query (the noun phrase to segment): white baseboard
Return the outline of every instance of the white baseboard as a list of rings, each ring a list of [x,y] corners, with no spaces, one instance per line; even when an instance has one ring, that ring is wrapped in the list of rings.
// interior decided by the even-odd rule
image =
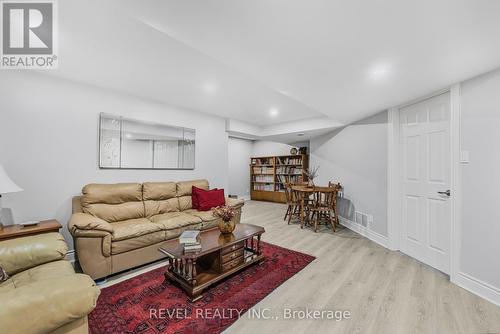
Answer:
[[[454,283],[459,286],[480,297],[487,300],[495,305],[500,306],[500,289],[489,284],[483,281],[460,271],[452,281]]]
[[[382,235],[372,230],[371,230],[364,226],[347,219],[343,217],[339,217],[340,223],[347,228],[369,239],[386,248],[388,248],[389,243],[388,241],[388,237]]]

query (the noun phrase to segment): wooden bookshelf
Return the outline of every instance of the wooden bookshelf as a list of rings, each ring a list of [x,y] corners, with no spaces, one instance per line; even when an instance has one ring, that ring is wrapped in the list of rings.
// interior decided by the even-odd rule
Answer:
[[[295,182],[308,181],[304,171],[308,168],[308,155],[304,154],[296,155],[273,156],[257,157],[252,157],[250,161],[250,178],[251,200],[258,200],[285,203],[286,201],[284,190],[285,182]]]

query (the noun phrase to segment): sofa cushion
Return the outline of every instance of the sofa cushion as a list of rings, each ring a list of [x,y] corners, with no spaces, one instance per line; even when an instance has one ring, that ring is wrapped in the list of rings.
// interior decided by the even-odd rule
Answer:
[[[176,196],[176,183],[172,182],[149,182],[143,184],[143,195],[145,210],[146,217],[150,217],[154,215],[171,212],[179,211],[179,204],[178,200]]]
[[[184,213],[198,217],[204,222],[216,220],[218,217],[213,215],[213,210],[205,211],[199,211],[194,209],[190,209],[182,212],[184,212]]]
[[[125,252],[155,244],[166,240],[166,232],[162,230],[163,231],[158,231],[151,233],[146,234],[131,238],[117,241],[113,241],[111,245],[111,254],[117,254]]]
[[[213,215],[213,210],[207,211],[199,211],[194,209],[190,209],[183,212],[197,217],[201,218],[202,219],[201,230],[209,229],[210,228],[217,227],[222,218]]]
[[[145,218],[141,218],[139,219],[133,219],[117,222],[113,224],[114,234],[113,232],[112,240],[115,241],[123,240],[132,238],[159,231],[163,230],[161,225],[156,224]]]
[[[201,230],[204,230],[212,228],[217,227],[222,220],[221,218],[217,218],[217,219],[209,221],[203,221],[202,223]]]
[[[201,189],[208,190],[209,188],[209,184],[207,180],[194,180],[192,181],[183,181],[177,183],[177,196],[179,200],[179,210],[182,211],[192,208],[192,187],[194,186]]]
[[[144,182],[143,185],[143,200],[164,200],[177,197],[176,191],[177,187],[176,182]]]
[[[191,196],[182,196],[178,198],[179,210],[182,211],[192,209],[192,200]]]
[[[201,179],[199,180],[185,181],[177,182],[177,195],[178,197],[183,196],[191,196],[192,192],[192,186],[206,190],[210,189],[209,188],[209,184],[207,179]]]
[[[154,216],[150,218],[152,222],[160,226],[165,230],[175,229],[191,225],[197,224],[203,221],[198,217],[181,212],[174,212],[172,213],[167,213]]]
[[[85,186],[82,190],[83,196],[81,201],[83,211],[109,222],[114,222],[138,218],[145,218],[144,204],[142,200],[142,184],[136,183],[122,183],[120,184],[90,184]]]

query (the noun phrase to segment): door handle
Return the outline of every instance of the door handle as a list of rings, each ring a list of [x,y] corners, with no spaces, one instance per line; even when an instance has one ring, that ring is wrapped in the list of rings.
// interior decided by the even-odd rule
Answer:
[[[449,189],[445,191],[439,191],[436,193],[443,195],[445,195],[449,197],[451,196],[451,192]]]

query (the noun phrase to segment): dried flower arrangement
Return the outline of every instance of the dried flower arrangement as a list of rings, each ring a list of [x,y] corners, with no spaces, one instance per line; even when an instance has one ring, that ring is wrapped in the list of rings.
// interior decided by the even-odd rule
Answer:
[[[221,206],[214,208],[213,211],[214,216],[217,216],[221,218],[225,222],[229,222],[235,215],[236,214],[235,209],[229,206]]]
[[[312,169],[306,169],[304,173],[308,178],[309,182],[311,186],[314,186],[314,180],[318,175],[319,166],[315,166],[317,167],[312,167]]]

